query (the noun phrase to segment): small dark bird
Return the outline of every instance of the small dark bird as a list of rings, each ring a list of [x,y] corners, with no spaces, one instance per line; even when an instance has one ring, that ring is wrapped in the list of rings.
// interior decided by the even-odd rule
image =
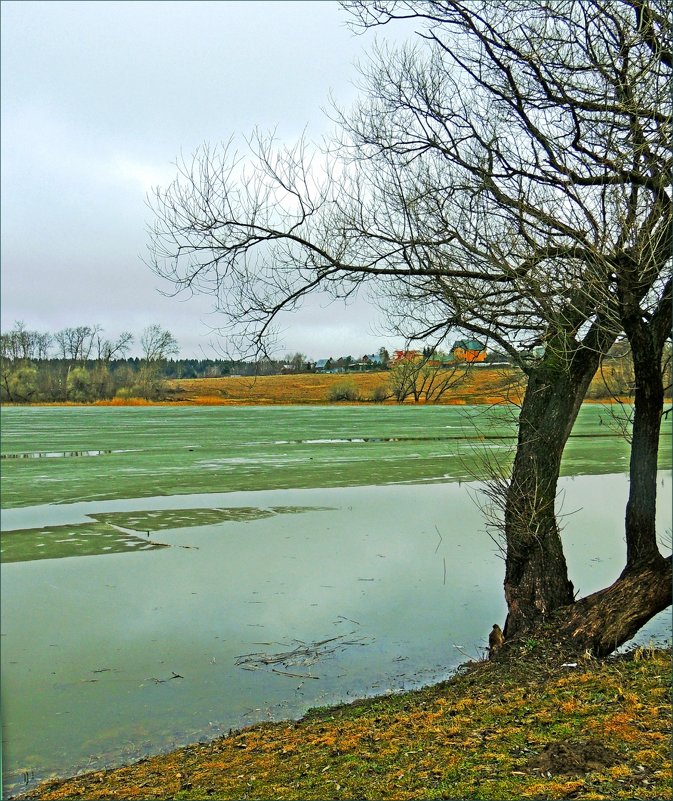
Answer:
[[[494,624],[489,636],[489,656],[492,656],[504,645],[505,639],[502,631],[498,624]]]
[[[148,532],[146,532],[148,539],[150,535],[150,531],[147,531]]]

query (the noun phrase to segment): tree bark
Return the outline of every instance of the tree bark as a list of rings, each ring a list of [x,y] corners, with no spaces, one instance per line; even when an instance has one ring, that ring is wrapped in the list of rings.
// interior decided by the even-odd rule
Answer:
[[[543,620],[555,609],[573,603],[573,586],[569,578],[555,510],[555,505],[562,454],[589,384],[598,366],[600,355],[599,349],[586,348],[565,342],[561,350],[558,342],[549,346],[540,365],[529,369],[529,377],[519,419],[519,438],[505,505],[504,526],[507,550],[504,587],[508,610],[504,633],[506,638],[516,637]]]
[[[632,570],[637,566],[647,563],[660,557],[656,539],[655,513],[656,509],[658,450],[664,393],[660,370],[661,349],[649,349],[637,355],[638,347],[634,349],[632,344],[635,378],[634,412],[630,464],[630,477],[629,496],[626,508],[625,525],[627,552],[626,571]]]
[[[663,347],[671,328],[671,282],[669,281],[656,311],[649,321],[645,320],[636,303],[628,303],[622,316],[625,331],[631,348],[635,377],[634,410],[630,464],[630,486],[625,518],[625,529],[627,548],[625,574],[651,562],[657,563],[661,558],[656,539],[656,508],[658,453],[661,422],[664,400],[664,389],[662,371],[662,359]]]
[[[670,606],[672,602],[672,580],[671,557],[665,559],[659,555],[658,560],[623,573],[614,584],[580,600],[568,607],[556,611],[550,635],[565,649],[578,653],[587,651],[595,657],[606,656],[633,637],[654,615]]]

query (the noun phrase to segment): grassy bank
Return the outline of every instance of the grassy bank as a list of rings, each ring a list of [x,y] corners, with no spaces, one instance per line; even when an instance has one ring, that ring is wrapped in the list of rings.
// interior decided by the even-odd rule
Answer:
[[[92,773],[64,781],[48,781],[26,797],[44,799],[207,799],[662,799],[671,795],[671,650],[638,649],[623,657],[564,665],[561,657],[539,657],[532,641],[515,655],[501,661],[474,664],[448,682],[410,693],[381,697],[341,707],[311,711],[300,721],[257,725],[206,744],[199,744],[115,770]]]

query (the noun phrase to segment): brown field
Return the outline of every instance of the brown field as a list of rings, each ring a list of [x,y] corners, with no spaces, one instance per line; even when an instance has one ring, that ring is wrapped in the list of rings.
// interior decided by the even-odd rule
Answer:
[[[389,373],[383,371],[342,374],[309,373],[294,375],[280,375],[253,377],[229,377],[175,380],[168,382],[168,389],[172,402],[205,405],[237,405],[328,404],[330,389],[336,385],[348,383],[356,386],[360,400],[347,403],[372,403],[372,394],[377,388],[387,386]],[[465,379],[457,386],[451,389],[441,398],[440,403],[456,405],[501,403],[506,400],[515,401],[520,398],[522,374],[516,370],[499,368],[476,367],[468,370]],[[395,400],[391,398],[382,403],[395,404]],[[405,402],[414,404],[413,397]]]
[[[372,396],[375,390],[389,386],[390,372],[383,371],[344,374],[309,373],[250,377],[226,377],[170,380],[166,382],[166,395],[163,401],[150,401],[139,398],[117,398],[95,402],[95,405],[116,406],[165,405],[325,405],[336,403],[330,399],[330,389],[342,383],[356,386],[358,400],[338,402],[346,405],[375,404]],[[467,369],[464,379],[445,393],[437,403],[447,405],[521,403],[526,379],[519,370],[509,367],[474,366]],[[605,380],[613,384],[613,367],[607,366],[597,373],[584,400],[606,402],[615,400],[606,387]],[[394,406],[398,401],[390,397],[381,403]],[[620,395],[618,400],[629,402],[628,396]],[[405,402],[406,406],[415,402],[411,396]]]

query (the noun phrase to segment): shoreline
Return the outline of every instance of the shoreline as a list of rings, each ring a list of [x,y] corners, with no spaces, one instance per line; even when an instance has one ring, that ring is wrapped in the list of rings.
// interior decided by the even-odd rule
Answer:
[[[518,798],[658,799],[670,792],[670,755],[668,747],[671,648],[639,647],[612,657],[564,663],[558,654],[539,653],[528,643],[497,660],[464,664],[450,679],[415,691],[360,700],[332,707],[309,710],[301,719],[255,724],[207,742],[196,743],[115,768],[94,771],[69,778],[49,779],[11,799],[205,799],[297,799]]]
[[[416,402],[411,392],[401,404],[393,397],[390,385],[391,376],[388,371],[341,373],[304,373],[263,376],[223,376],[215,378],[165,379],[161,397],[153,400],[136,397],[118,397],[80,402],[71,401],[3,404],[14,406],[118,406],[123,407],[146,406],[272,406],[305,405],[341,407],[346,406],[445,406],[518,404],[522,401],[525,377],[517,369],[486,366],[469,370],[462,381],[429,402],[423,396]],[[590,385],[585,402],[612,404],[633,402],[633,397],[611,393],[600,374],[596,376]],[[338,387],[348,385],[351,392],[350,400],[333,400],[329,397]]]
[[[275,406],[284,407],[292,406],[359,407],[409,407],[416,408],[450,406],[518,405],[511,401],[502,399],[494,403],[492,399],[456,400],[450,399],[436,403],[406,401],[400,404],[394,401],[375,402],[366,400],[358,401],[316,401],[312,400],[302,401],[295,400],[285,401],[253,401],[225,400],[209,398],[202,400],[159,400],[153,401],[137,398],[115,399],[80,402],[69,401],[24,403],[0,402],[0,408],[58,408],[133,407],[177,407],[212,406],[235,407]],[[619,397],[607,399],[584,399],[581,405],[632,405],[635,399],[628,397]]]
[[[189,746],[167,755],[162,755],[167,758],[174,753],[181,753],[180,759],[185,760],[192,759],[188,752],[190,748],[195,750],[192,756],[197,757],[201,760],[207,756],[204,750],[205,746],[197,745],[192,745],[194,746]],[[169,797],[192,798],[200,798],[205,797],[202,795],[189,795],[189,793],[196,792],[193,782],[191,782],[192,786],[191,788],[186,786],[191,781],[186,781],[181,783],[178,790],[176,791],[176,795]],[[220,797],[224,798],[228,797],[233,798],[246,797],[246,795],[239,795],[238,793],[242,792],[250,796],[249,789],[246,784],[246,788],[239,787],[236,794],[230,795],[221,795],[221,796],[210,794],[214,797]],[[222,743],[220,743],[220,740],[217,741],[222,747],[230,750],[233,748],[244,751],[247,750],[247,744],[244,749],[239,745],[234,746],[228,741],[232,738],[223,738]],[[323,795],[309,796],[305,796],[302,794],[294,796],[292,795],[288,795],[276,796],[275,791],[273,795],[262,796],[270,798],[283,797],[295,797],[299,798],[310,797],[322,798],[327,797]],[[108,775],[112,773],[112,771],[104,771],[102,776],[98,775],[97,783],[105,785]],[[143,790],[151,786],[145,782],[148,782],[147,778],[142,778],[136,782],[139,788]],[[334,768],[329,760],[328,763],[322,762],[323,768],[321,768],[321,773],[324,769],[324,771],[331,772]],[[158,769],[160,773],[165,774],[166,770],[170,768],[170,763],[162,762]],[[121,794],[117,794],[102,796],[105,797],[117,797],[122,798],[131,797],[126,794],[128,789],[129,788],[125,788]],[[364,796],[366,795],[346,795],[340,794],[333,797],[367,797],[378,798],[378,795]],[[152,797],[168,797],[163,794],[166,792],[166,786],[164,783],[157,792],[162,793]],[[80,793],[80,797],[100,797],[90,795],[90,788]],[[144,764],[149,761],[154,760],[154,757],[142,759],[140,763],[135,764]],[[335,710],[339,711],[342,707],[336,707],[328,712],[330,716],[334,714]],[[391,795],[390,797],[424,797],[419,795],[409,796],[395,796]],[[395,770],[405,770],[404,766],[399,766],[395,765]],[[625,688],[623,681],[621,687],[620,693],[624,694]],[[288,724],[286,723],[285,727],[282,731],[287,735],[288,729]],[[289,759],[286,754],[278,757],[281,760]],[[424,788],[415,787],[417,788],[413,791],[417,793],[422,789],[424,790],[428,788],[422,787]],[[294,725],[289,727],[291,733],[295,731],[296,727]],[[415,750],[413,747],[413,743],[409,743],[408,747],[411,751]],[[341,786],[342,788],[347,787],[347,784],[337,781]],[[340,731],[334,736],[338,738],[342,737],[342,733]],[[259,745],[260,753],[264,751],[264,745]],[[150,797],[143,794],[135,796],[139,798]],[[305,722],[310,716],[310,715],[307,715],[301,720]],[[410,697],[411,700],[408,700],[408,703],[415,704],[415,701]],[[650,796],[641,795],[637,795],[638,798],[645,798]],[[339,757],[342,755],[338,753],[331,755],[335,757]],[[583,796],[579,796],[575,795],[572,797],[592,797],[591,795]],[[177,769],[177,773],[182,773],[182,767]],[[203,784],[198,788],[200,793],[203,789]],[[350,713],[342,712],[344,713],[339,712],[339,714],[344,714],[342,715],[346,716]],[[373,699],[372,702],[377,701],[381,701],[380,697],[378,699]],[[438,795],[434,797],[448,797],[445,795]],[[585,675],[589,675],[591,671],[587,670]],[[362,702],[358,705],[366,704],[365,705],[369,702]],[[551,797],[567,797],[565,796],[548,796]],[[35,797],[29,794],[25,797]],[[65,796],[59,796],[62,797],[73,797],[70,795]],[[260,797],[253,794],[251,797]],[[521,767],[520,765],[516,765],[515,768]],[[332,750],[340,750],[338,747]],[[269,753],[275,749],[271,748],[269,752]],[[573,794],[574,793],[577,788],[573,789]],[[74,790],[71,792],[75,792],[75,798],[77,794]],[[253,754],[253,759],[257,759],[256,758]],[[470,697],[466,700],[472,700]],[[617,796],[608,796],[611,797],[619,797]],[[253,727],[251,728],[255,729],[258,727]],[[236,734],[240,734],[239,730]],[[347,775],[347,771],[345,771],[345,775]],[[169,792],[173,792],[173,791],[169,789]],[[366,714],[366,711],[361,714]],[[219,790],[214,791],[219,793]],[[443,684],[438,686],[445,686]],[[512,797],[519,797],[518,795]],[[350,707],[353,705],[347,705]],[[265,727],[264,729],[265,733],[266,731]],[[255,760],[255,766],[257,763]],[[238,778],[237,776],[232,778]],[[59,797],[58,795],[53,797]],[[602,797],[608,797],[607,795]],[[336,404],[339,405],[344,405],[342,404]],[[125,766],[128,767],[133,767],[131,766]],[[567,786],[565,789],[568,790]],[[108,785],[108,790],[110,789]],[[581,687],[578,689],[581,690]],[[635,693],[635,690],[632,692]],[[165,775],[162,777],[165,778]],[[652,797],[657,797],[655,796],[651,796]],[[281,750],[281,754],[283,753]],[[519,772],[517,769],[517,773]],[[229,777],[230,779],[233,777]],[[114,787],[111,789],[115,789]],[[244,730],[247,731],[248,729]]]

